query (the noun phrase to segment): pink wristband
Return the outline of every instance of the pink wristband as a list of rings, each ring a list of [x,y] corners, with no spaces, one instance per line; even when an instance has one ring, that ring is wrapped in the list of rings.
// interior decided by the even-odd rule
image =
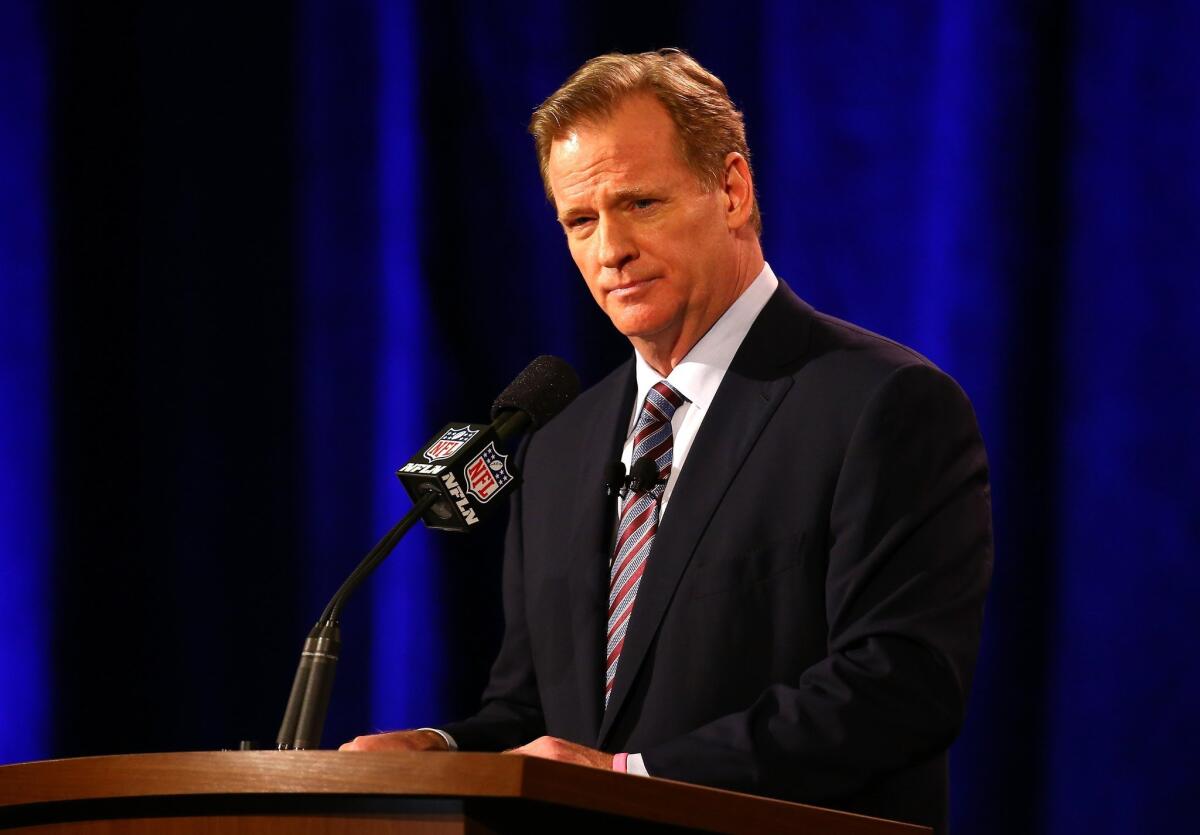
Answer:
[[[618,772],[627,773],[627,763],[628,753],[616,753],[613,759],[612,770]]]

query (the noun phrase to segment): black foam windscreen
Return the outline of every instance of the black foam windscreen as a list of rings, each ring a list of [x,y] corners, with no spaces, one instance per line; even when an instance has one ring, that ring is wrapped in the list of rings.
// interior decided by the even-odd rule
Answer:
[[[620,460],[611,462],[605,466],[604,475],[604,487],[606,495],[611,496],[621,490],[624,485],[625,481],[626,470],[624,465]]]
[[[540,428],[570,403],[579,393],[580,381],[572,367],[562,359],[551,355],[542,355],[532,360],[496,399],[492,406],[491,414],[494,420],[501,412],[516,410],[526,413],[530,418],[535,428]]]
[[[646,456],[635,461],[630,470],[629,479],[629,487],[635,494],[649,492],[655,485],[658,480],[659,471],[655,461]]]

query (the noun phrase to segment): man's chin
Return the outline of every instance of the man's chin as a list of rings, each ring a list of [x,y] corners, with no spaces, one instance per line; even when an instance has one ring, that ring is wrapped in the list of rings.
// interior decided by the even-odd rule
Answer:
[[[669,328],[672,318],[661,306],[645,304],[623,304],[611,306],[606,312],[614,328],[627,338],[634,339],[651,339]]]
[[[667,322],[658,321],[648,321],[644,320],[622,321],[613,320],[614,327],[627,339],[648,342],[653,342],[668,330]]]

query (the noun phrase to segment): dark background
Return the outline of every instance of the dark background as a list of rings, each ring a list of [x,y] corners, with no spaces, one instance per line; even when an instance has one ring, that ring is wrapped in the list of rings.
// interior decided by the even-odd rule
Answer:
[[[587,296],[544,199],[525,125],[531,110],[588,56],[680,45],[724,79],[746,118],[765,224],[764,249],[775,271],[815,306],[913,345],[955,376],[975,402],[993,463],[997,567],[969,720],[952,754],[955,829],[965,832],[1157,831],[1184,819],[1200,779],[1195,763],[1200,522],[1198,491],[1200,231],[1200,12],[1193,3],[613,3],[593,5],[297,0],[293,2],[96,4],[0,0],[0,622],[0,761],[117,752],[215,748],[274,738],[303,635],[343,576],[408,505],[391,472],[446,420],[485,418],[490,400],[534,354],[562,354],[592,383],[629,353]],[[433,723],[472,710],[499,639],[499,523],[468,538],[414,532],[350,607],[326,744],[374,729]]]

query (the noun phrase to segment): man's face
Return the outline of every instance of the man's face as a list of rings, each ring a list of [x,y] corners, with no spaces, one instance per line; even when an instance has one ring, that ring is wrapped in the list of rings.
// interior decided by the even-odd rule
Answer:
[[[686,349],[706,331],[730,303],[736,262],[731,231],[727,225],[723,189],[703,190],[695,173],[683,162],[677,132],[666,110],[650,94],[628,98],[603,122],[582,124],[551,145],[547,175],[560,221],[566,233],[570,251],[595,300],[623,335],[669,352],[683,342]]]

